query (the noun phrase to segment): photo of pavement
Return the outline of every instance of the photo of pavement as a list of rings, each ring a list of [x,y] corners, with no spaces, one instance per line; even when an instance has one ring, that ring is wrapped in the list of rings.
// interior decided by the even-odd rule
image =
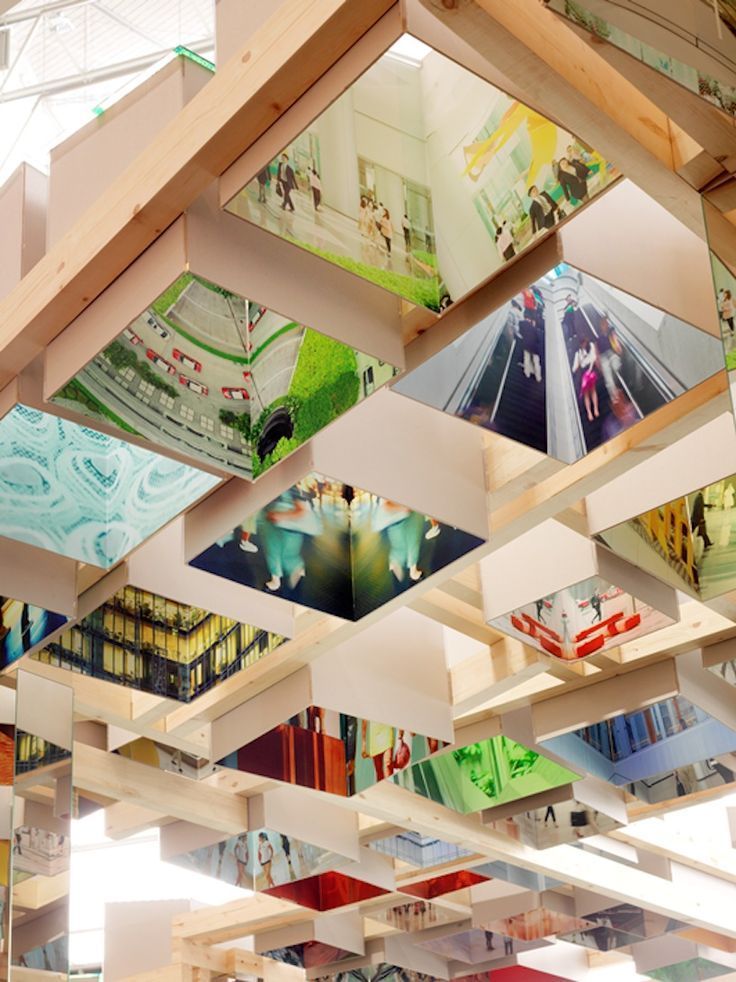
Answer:
[[[392,377],[396,369],[189,273],[183,275],[54,396],[52,401],[93,419],[104,420],[124,431],[251,480]]]

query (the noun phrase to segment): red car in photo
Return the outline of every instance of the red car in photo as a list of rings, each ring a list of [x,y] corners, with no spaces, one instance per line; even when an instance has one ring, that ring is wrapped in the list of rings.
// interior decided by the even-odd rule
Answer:
[[[148,348],[146,352],[147,358],[159,369],[171,375],[176,375],[177,373],[175,366],[170,363],[152,349]]]
[[[200,382],[189,378],[183,374],[179,376],[180,384],[184,385],[192,391],[199,395],[206,396],[208,395],[209,391],[208,387]]]
[[[125,328],[122,333],[125,338],[133,345],[137,345],[142,343],[142,339],[130,328]]]
[[[249,400],[249,394],[245,388],[233,387],[222,387],[221,390],[223,396],[228,399],[233,400]]]
[[[183,352],[179,348],[174,348],[172,352],[172,356],[174,360],[179,362],[184,366],[194,371],[198,372],[202,372],[202,363]]]
[[[252,306],[248,308],[253,310],[250,320],[248,330],[252,331],[262,316],[267,312],[267,308],[263,306],[254,307]]]

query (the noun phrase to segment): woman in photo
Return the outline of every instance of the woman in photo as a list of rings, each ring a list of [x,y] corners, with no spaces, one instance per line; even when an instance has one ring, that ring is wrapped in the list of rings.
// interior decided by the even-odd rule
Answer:
[[[718,305],[721,320],[728,328],[732,339],[734,335],[734,303],[730,289],[725,289],[720,292]]]
[[[321,180],[319,175],[314,166],[312,165],[309,172],[309,178],[313,199],[313,203],[315,211],[319,211],[321,202]]]
[[[273,848],[265,831],[260,831],[258,838],[258,860],[266,880],[266,888],[271,888],[276,886],[271,873],[271,869],[274,853]]]
[[[568,203],[574,199],[579,202],[588,201],[588,192],[587,183],[589,168],[581,161],[571,161],[564,157],[559,160],[558,171],[558,180]]]
[[[388,209],[384,207],[379,219],[379,227],[380,233],[384,241],[386,250],[389,258],[391,254],[391,249],[393,232],[393,228]]]
[[[235,845],[233,852],[237,867],[236,886],[248,889],[250,885],[248,882],[247,866],[249,862],[249,853],[248,838],[247,833],[239,836]]]
[[[373,762],[376,781],[380,781],[393,774],[393,764],[394,728],[386,724],[368,721],[363,718],[361,729],[361,756],[365,759],[370,758]]]
[[[597,350],[594,342],[588,338],[582,338],[574,359],[572,369],[574,375],[577,371],[581,371],[580,388],[580,394],[583,399],[588,419],[591,422],[599,416],[599,410],[597,388],[598,374],[597,370],[598,360]]]
[[[513,236],[508,225],[508,221],[504,220],[501,225],[497,227],[496,231],[495,242],[497,249],[501,257],[504,261],[508,261],[515,256],[516,252]]]

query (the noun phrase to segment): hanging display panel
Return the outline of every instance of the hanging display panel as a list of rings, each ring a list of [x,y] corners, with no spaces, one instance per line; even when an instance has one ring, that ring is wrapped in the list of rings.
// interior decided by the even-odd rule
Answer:
[[[252,179],[226,206],[228,211],[418,305],[438,311],[465,294],[610,185],[620,173],[588,144],[441,54],[414,42],[415,57],[405,57],[400,40]]]
[[[736,552],[732,543],[736,526],[736,475],[730,475],[719,481],[668,502],[598,533],[597,539],[618,555],[668,584],[700,600],[707,601],[736,589]]]
[[[409,767],[412,763],[435,753],[445,745],[442,740],[413,733],[404,728],[312,706],[230,754],[218,762],[222,766],[342,796],[351,796]]]
[[[723,354],[717,339],[680,319],[565,263],[561,263],[394,385],[395,391],[571,464],[711,376],[723,370]]]
[[[242,523],[192,560],[191,566],[349,620],[357,620],[483,543],[481,539],[393,501],[313,472]]]
[[[237,672],[259,660],[284,641],[281,636],[203,609],[180,603],[130,585],[119,590],[103,604],[31,656],[38,661],[183,702],[190,701]]]
[[[496,737],[442,754],[433,759],[415,764],[393,777],[395,782],[405,788],[461,813],[468,813],[509,802],[565,785],[578,779],[579,775],[505,736]]]
[[[545,740],[541,743],[573,766],[628,790],[640,798],[651,803],[683,797],[696,791],[731,785],[736,779],[727,757],[736,749],[736,732],[679,695],[629,713],[621,714],[598,723]]]
[[[251,480],[259,475],[393,377],[396,368],[188,272],[184,273],[115,339],[51,397],[57,404],[207,464]]]
[[[18,404],[0,422],[0,535],[105,569],[114,565],[130,551],[220,482],[212,475],[52,415]]]

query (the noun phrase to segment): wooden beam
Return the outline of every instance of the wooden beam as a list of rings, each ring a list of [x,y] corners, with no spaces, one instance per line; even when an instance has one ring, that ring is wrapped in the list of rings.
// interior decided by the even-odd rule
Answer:
[[[609,160],[618,165],[627,176],[700,236],[704,237],[700,195],[675,173],[667,115],[601,59],[555,15],[540,3],[485,0],[439,4],[431,0],[407,0],[408,29],[428,43],[437,42],[450,56],[467,63],[480,74],[594,146]],[[444,40],[454,34],[455,40]]]
[[[83,791],[98,793],[117,800],[129,802],[171,817],[201,825],[223,832],[230,836],[238,834],[248,829],[247,800],[227,791],[114,754],[109,754],[80,743],[74,743],[74,783]]]
[[[0,304],[0,387],[22,369],[209,186],[236,158],[256,140],[341,56],[393,6],[392,0],[287,0],[270,20],[214,76],[107,191],[102,201],[88,211]]]

